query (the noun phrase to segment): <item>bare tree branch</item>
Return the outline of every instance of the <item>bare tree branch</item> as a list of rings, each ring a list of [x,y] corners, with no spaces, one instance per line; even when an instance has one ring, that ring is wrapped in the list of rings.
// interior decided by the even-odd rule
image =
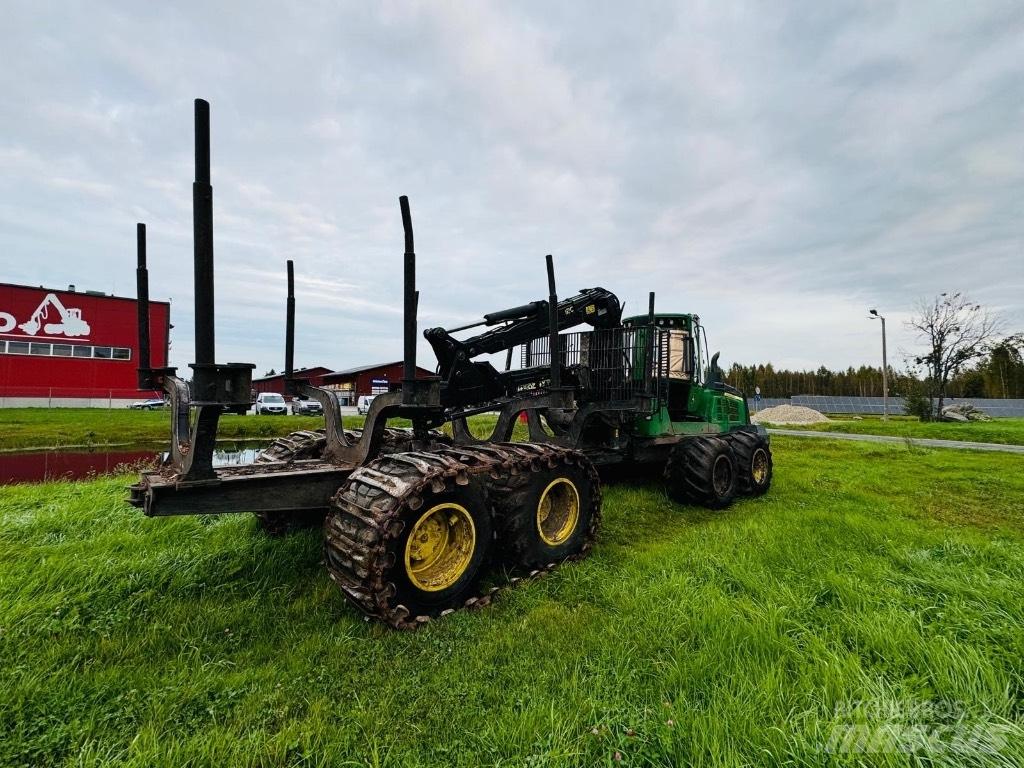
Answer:
[[[980,305],[971,301],[966,295],[958,292],[941,294],[932,301],[922,300],[918,302],[916,313],[906,325],[916,331],[919,340],[925,343],[928,352],[912,357],[915,364],[924,366],[931,399],[938,398],[938,407],[934,412],[941,416],[947,385],[967,364],[988,354],[1003,330],[1001,321]]]

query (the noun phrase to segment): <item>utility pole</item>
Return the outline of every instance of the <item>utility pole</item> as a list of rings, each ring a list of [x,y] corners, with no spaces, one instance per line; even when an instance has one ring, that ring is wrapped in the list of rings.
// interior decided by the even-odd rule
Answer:
[[[877,309],[869,309],[872,319],[877,319],[881,320],[882,339],[882,359],[883,365],[882,369],[883,387],[883,421],[887,420],[888,412],[887,403],[888,399],[887,376],[887,360],[886,339],[885,318],[878,313]]]

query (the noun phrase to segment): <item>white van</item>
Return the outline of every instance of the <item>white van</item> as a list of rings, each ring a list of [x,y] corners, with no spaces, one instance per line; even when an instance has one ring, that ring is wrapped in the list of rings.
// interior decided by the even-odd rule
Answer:
[[[359,397],[357,401],[357,414],[364,415],[368,413],[370,406],[376,395],[365,395]]]
[[[287,412],[287,406],[286,402],[281,394],[270,392],[261,392],[257,397],[255,404],[255,413],[258,415],[264,414],[273,415],[285,415]]]

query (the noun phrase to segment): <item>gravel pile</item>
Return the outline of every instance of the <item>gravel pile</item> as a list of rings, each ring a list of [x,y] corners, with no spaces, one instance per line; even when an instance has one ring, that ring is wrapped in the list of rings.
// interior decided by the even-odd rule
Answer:
[[[814,409],[802,406],[788,405],[780,405],[764,409],[751,416],[751,422],[756,423],[768,423],[781,425],[790,424],[810,424],[830,421],[827,417]]]

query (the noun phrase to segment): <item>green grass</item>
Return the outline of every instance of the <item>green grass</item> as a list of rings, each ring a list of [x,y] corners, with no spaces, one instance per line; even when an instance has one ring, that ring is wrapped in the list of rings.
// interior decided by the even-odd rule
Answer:
[[[97,446],[113,444],[133,444],[167,441],[169,433],[169,416],[167,412],[134,411],[127,409],[57,409],[25,408],[21,409],[0,409],[0,450],[54,447],[77,445]],[[991,422],[953,423],[924,423],[904,417],[891,417],[887,423],[876,417],[865,417],[861,420],[838,417],[835,421],[823,424],[787,427],[864,434],[877,434],[916,438],[922,437],[1024,445],[1024,419],[998,419]],[[254,439],[275,437],[300,429],[313,429],[323,425],[322,417],[288,417],[224,415],[220,420],[218,436],[224,439]],[[497,417],[484,415],[471,420],[478,428],[485,423],[493,425]],[[345,418],[346,427],[360,426],[363,418],[354,416]]]
[[[780,428],[842,433],[887,435],[912,438],[929,438],[1005,444],[1024,445],[1024,418],[1001,418],[986,422],[922,422],[912,417],[890,417],[886,422],[877,416],[865,416],[858,420],[846,415],[830,416],[831,422],[806,425],[779,425]]]
[[[165,411],[106,410],[98,409],[47,409],[25,408],[21,409],[0,409],[0,450],[56,448],[76,446],[132,445],[167,442],[170,434],[169,412]],[[286,435],[297,430],[322,428],[324,423],[323,417],[263,416],[226,414],[220,418],[217,438],[229,440],[256,440]],[[488,437],[497,421],[496,414],[482,414],[469,418],[470,430],[479,437]],[[353,415],[343,418],[345,428],[360,428],[366,417]],[[408,427],[412,423],[406,419],[390,419],[387,424],[396,427]],[[514,433],[515,439],[526,439],[526,427],[517,423]],[[451,434],[451,425],[445,425],[444,430]]]
[[[938,763],[1020,765],[1024,760],[1024,630],[1024,476],[1020,457],[833,442],[776,438],[776,482],[769,495],[714,514],[672,504],[655,484],[627,483],[606,488],[604,528],[592,557],[510,590],[486,610],[456,614],[415,633],[397,633],[363,621],[342,600],[325,576],[314,532],[269,541],[248,516],[148,519],[124,504],[126,477],[0,489],[0,765],[270,766],[415,765],[903,765],[928,763],[926,754],[830,754],[824,750],[856,702],[869,702],[873,712],[900,711],[910,726],[928,705],[958,707],[966,728],[999,728],[1007,741],[998,755],[938,754]]]
[[[22,408],[18,409],[0,409],[0,450],[23,448],[39,448],[78,445],[96,446],[114,444],[136,444],[153,441],[168,441],[170,432],[169,411],[138,411],[125,408],[112,410],[81,408]],[[239,416],[232,414],[222,416],[219,424],[218,437],[230,439],[245,439],[274,437],[297,430],[315,428],[323,424],[322,417]]]

